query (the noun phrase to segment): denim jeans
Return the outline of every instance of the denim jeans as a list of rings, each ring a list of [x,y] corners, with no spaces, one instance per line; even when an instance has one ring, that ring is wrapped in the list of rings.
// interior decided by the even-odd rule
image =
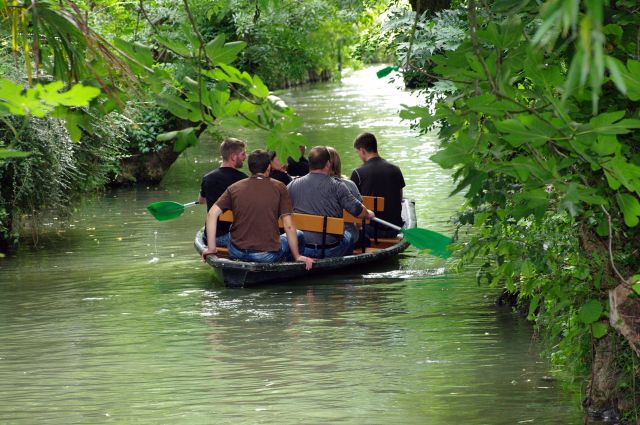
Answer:
[[[286,234],[280,234],[280,249],[277,251],[262,251],[243,249],[237,248],[230,240],[228,244],[228,249],[229,257],[235,259],[248,262],[269,263],[276,262],[285,259],[291,260],[292,258]],[[298,239],[298,243],[304,245],[304,236],[301,231],[297,231]]]
[[[219,236],[216,237],[216,246],[223,247],[228,247],[230,240],[230,233],[226,233],[226,234]],[[204,245],[207,245],[207,240],[206,233],[203,235],[203,239]]]
[[[338,257],[352,254],[358,235],[358,234],[346,229],[343,236],[340,240],[337,246],[330,248],[325,248],[324,253],[324,258]],[[322,248],[306,247],[305,246],[303,255],[313,258],[322,258]]]

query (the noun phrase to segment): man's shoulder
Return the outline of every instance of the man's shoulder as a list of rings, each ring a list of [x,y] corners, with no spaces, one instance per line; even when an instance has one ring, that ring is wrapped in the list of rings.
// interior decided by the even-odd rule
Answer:
[[[203,180],[208,180],[213,178],[228,177],[246,178],[247,176],[245,173],[237,169],[229,167],[222,167],[215,169],[204,175]]]

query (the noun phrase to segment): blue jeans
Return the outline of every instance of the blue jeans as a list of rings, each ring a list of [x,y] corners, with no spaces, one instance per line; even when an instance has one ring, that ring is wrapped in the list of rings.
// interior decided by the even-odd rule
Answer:
[[[357,240],[358,234],[346,229],[343,236],[340,240],[337,246],[329,248],[325,248],[324,253],[324,258],[338,257],[352,254],[355,244]],[[303,255],[313,258],[322,258],[322,248],[305,246]]]
[[[228,244],[228,253],[230,258],[248,262],[269,263],[276,262],[285,259],[292,259],[286,234],[280,234],[280,249],[277,251],[262,251],[237,248],[230,240]],[[297,231],[299,246],[304,244],[304,236],[301,231]]]
[[[230,240],[230,233],[226,233],[226,234],[219,236],[216,237],[216,246],[223,247],[228,247]],[[203,235],[203,241],[206,246],[207,244],[207,237],[205,232]]]

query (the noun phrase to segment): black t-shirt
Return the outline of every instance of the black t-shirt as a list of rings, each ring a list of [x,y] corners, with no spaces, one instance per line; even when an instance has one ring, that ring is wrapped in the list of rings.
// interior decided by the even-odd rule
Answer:
[[[356,185],[363,196],[376,196],[385,198],[385,202],[384,211],[375,214],[380,218],[402,227],[403,222],[401,215],[402,190],[405,186],[405,182],[401,170],[396,166],[379,157],[373,157],[361,166],[357,168],[352,172],[351,179]]]
[[[309,174],[309,164],[307,159],[303,156],[301,156],[298,161],[294,160],[292,157],[288,157],[287,162],[288,162],[287,173],[291,176],[303,176]]]
[[[287,185],[292,181],[292,177],[287,173],[279,170],[272,170],[269,175],[270,178],[277,180],[281,182],[286,186]]]
[[[200,195],[206,198],[207,206],[207,212],[211,207],[228,187],[238,181],[247,178],[247,175],[237,169],[230,167],[221,167],[208,173],[202,178],[201,185]],[[216,232],[216,237],[223,235],[229,232],[231,223],[218,221]]]

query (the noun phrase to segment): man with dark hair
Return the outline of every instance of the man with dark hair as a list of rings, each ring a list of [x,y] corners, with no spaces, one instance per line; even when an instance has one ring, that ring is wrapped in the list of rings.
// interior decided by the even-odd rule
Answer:
[[[246,261],[264,263],[275,262],[291,255],[293,259],[304,263],[307,270],[311,269],[313,260],[300,254],[297,241],[304,245],[303,233],[296,230],[292,215],[293,211],[290,198],[285,186],[280,182],[269,178],[270,160],[268,152],[264,150],[255,150],[248,156],[248,166],[252,174],[250,178],[239,181],[228,187],[211,208],[207,216],[208,247],[202,254],[203,262],[208,255],[217,253],[216,246],[213,242],[219,216],[228,209],[233,210],[234,220],[231,228],[228,249],[230,258]],[[285,234],[279,235],[278,218],[282,218]]]
[[[379,156],[377,149],[377,141],[374,135],[370,133],[362,133],[355,138],[354,147],[363,164],[352,172],[351,179],[356,185],[363,196],[373,196],[384,197],[385,201],[384,211],[378,213],[379,218],[390,222],[398,226],[403,226],[403,221],[401,216],[402,206],[402,193],[405,182],[401,170],[397,166],[390,163]],[[366,236],[372,237],[374,234],[380,237],[395,237],[399,233],[376,223],[372,225],[366,226]]]
[[[220,154],[222,158],[221,166],[217,169],[210,172],[203,177],[201,183],[200,195],[198,200],[200,204],[207,203],[207,211],[209,211],[215,202],[229,186],[238,181],[247,178],[246,174],[237,169],[242,168],[243,163],[246,158],[245,145],[243,141],[233,138],[227,138],[220,144]],[[230,223],[221,222],[217,224],[216,244],[219,246],[228,246],[229,238]],[[204,244],[207,244],[207,232],[205,228]]]
[[[294,211],[302,213],[342,218],[344,210],[359,218],[373,218],[374,214],[365,208],[363,204],[355,198],[344,184],[329,175],[331,167],[330,154],[326,147],[318,146],[311,149],[308,159],[310,171],[307,175],[294,180],[287,186],[292,199]],[[324,257],[335,257],[351,254],[358,235],[346,227],[343,237],[337,237],[333,235],[327,235],[323,246],[322,234],[317,232],[304,232],[305,242],[304,254],[309,257],[320,258],[324,250]]]

